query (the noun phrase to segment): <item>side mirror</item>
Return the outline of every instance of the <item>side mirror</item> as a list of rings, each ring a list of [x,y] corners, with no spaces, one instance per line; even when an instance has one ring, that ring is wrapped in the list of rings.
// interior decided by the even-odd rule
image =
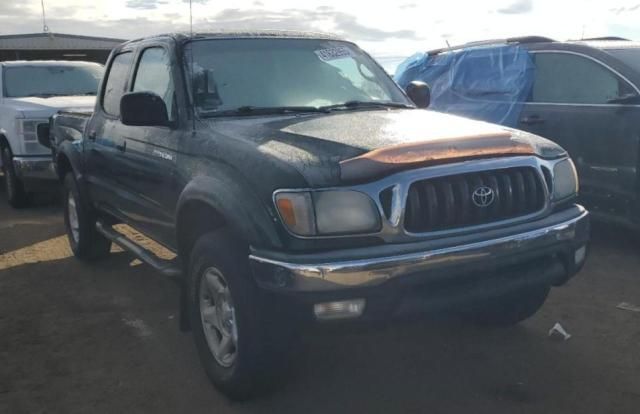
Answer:
[[[37,139],[39,143],[43,146],[48,148],[51,149],[52,147],[50,136],[50,127],[49,123],[43,124],[45,123],[41,124],[37,124]]]
[[[133,126],[168,126],[169,124],[167,109],[165,104],[161,97],[151,92],[131,92],[122,96],[120,103],[120,110],[121,122],[126,125]]]
[[[419,81],[412,81],[406,88],[406,92],[409,97],[415,104],[419,108],[426,108],[430,105],[431,95],[430,87],[427,83]]]

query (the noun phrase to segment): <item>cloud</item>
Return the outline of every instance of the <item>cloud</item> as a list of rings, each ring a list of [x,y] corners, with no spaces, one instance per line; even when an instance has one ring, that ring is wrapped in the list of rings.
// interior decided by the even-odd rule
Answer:
[[[404,10],[405,9],[415,9],[417,6],[417,4],[413,3],[406,3],[408,4],[403,4],[397,7]]]
[[[625,7],[625,6],[614,8],[609,9],[609,10],[617,15],[636,11],[640,10],[640,3],[632,6]]]
[[[127,0],[126,7],[133,9],[140,10],[150,10],[157,9],[158,5],[162,5],[167,4],[167,0]]]
[[[239,29],[243,30],[258,29],[307,30],[321,31],[323,27],[331,26],[334,33],[347,38],[363,41],[383,41],[391,38],[416,40],[418,37],[414,30],[385,30],[375,27],[367,26],[359,22],[354,15],[339,11],[327,6],[321,6],[314,10],[288,9],[280,11],[272,11],[264,9],[224,9],[206,21],[207,25],[212,25],[215,29],[230,30]]]
[[[5,16],[14,18],[24,16],[32,13],[32,10],[28,7],[21,4],[17,2],[10,2],[6,3],[4,2],[0,2],[0,16]]]
[[[533,0],[516,0],[512,2],[512,3],[505,7],[497,10],[499,13],[506,14],[523,14],[532,11],[533,7]]]

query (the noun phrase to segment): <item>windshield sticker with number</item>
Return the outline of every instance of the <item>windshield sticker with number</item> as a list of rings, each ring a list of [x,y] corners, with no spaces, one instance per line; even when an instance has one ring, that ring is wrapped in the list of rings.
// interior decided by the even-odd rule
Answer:
[[[342,46],[336,47],[316,50],[313,52],[318,56],[320,60],[325,61],[325,62],[353,56],[349,48]]]

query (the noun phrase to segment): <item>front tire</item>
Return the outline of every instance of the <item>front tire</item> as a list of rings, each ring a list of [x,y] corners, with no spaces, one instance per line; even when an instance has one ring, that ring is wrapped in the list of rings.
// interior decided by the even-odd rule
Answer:
[[[189,264],[188,283],[190,321],[199,355],[206,373],[215,386],[228,397],[234,400],[246,400],[261,392],[270,379],[278,372],[276,365],[283,366],[285,344],[292,339],[293,325],[287,322],[287,317],[278,316],[278,304],[269,300],[266,294],[260,291],[251,277],[246,246],[236,240],[224,230],[219,230],[203,236],[195,243]]]
[[[18,178],[16,174],[10,149],[7,147],[2,147],[2,168],[5,180],[5,187],[8,203],[15,208],[21,208],[28,205],[28,195],[21,180]]]
[[[65,177],[63,191],[65,227],[71,249],[76,257],[83,260],[95,260],[104,257],[109,254],[112,242],[97,232],[95,227],[96,223],[96,216],[94,211],[81,193],[75,178],[72,173],[68,173]]]
[[[484,325],[503,326],[510,326],[515,325],[533,316],[543,305],[547,297],[550,290],[550,286],[534,286],[494,299],[489,302],[474,307],[464,313],[464,317],[472,322]]]

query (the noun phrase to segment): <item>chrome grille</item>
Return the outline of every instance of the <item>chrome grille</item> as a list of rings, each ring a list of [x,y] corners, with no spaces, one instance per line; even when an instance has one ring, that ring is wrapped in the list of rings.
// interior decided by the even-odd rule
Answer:
[[[453,229],[465,226],[486,224],[532,214],[542,209],[545,205],[545,184],[537,170],[531,167],[514,167],[503,169],[470,173],[434,178],[412,182],[407,195],[404,226],[408,232],[417,233]],[[486,207],[482,204],[490,200]]]

